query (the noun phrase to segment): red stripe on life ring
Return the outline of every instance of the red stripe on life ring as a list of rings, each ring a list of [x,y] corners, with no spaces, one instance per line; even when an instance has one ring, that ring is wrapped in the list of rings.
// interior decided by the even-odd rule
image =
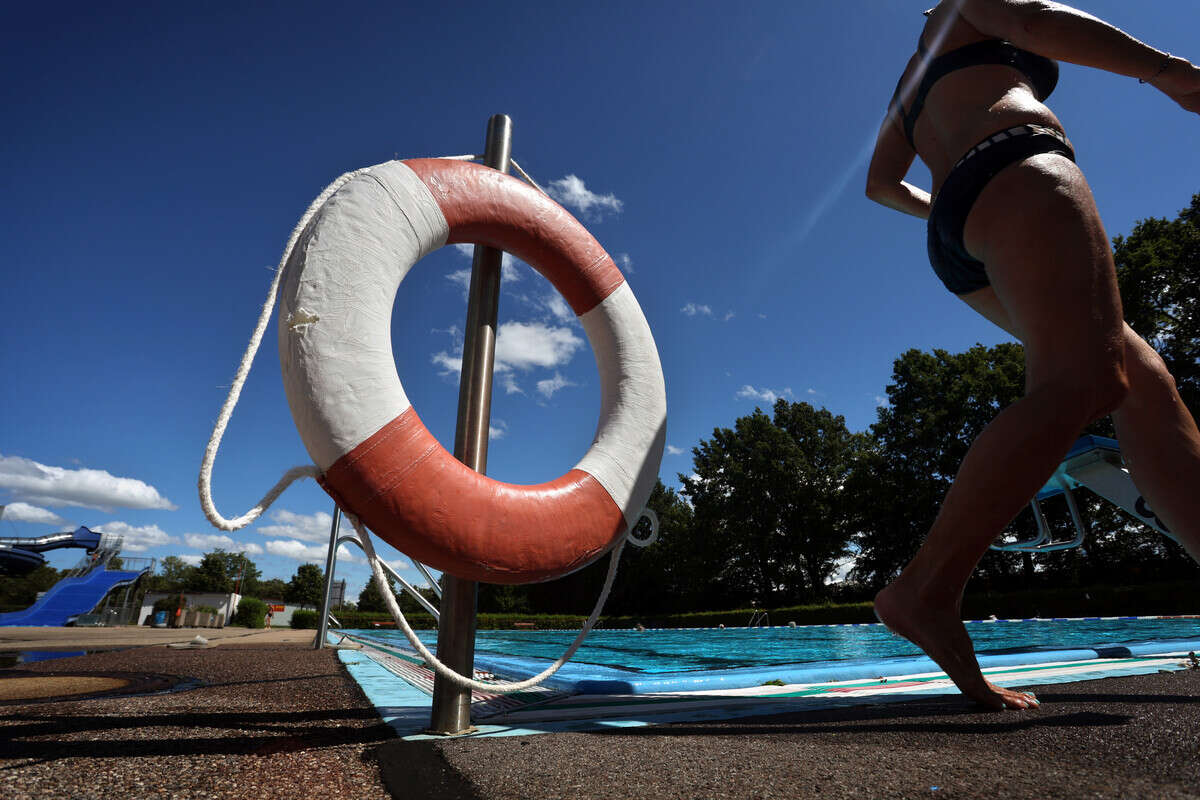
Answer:
[[[526,486],[503,483],[471,470],[446,451],[410,408],[331,466],[318,481],[343,508],[352,509],[369,528],[390,544],[419,561],[459,577],[491,583],[510,584],[536,582],[558,577],[586,565],[612,546],[626,530],[622,511],[594,477],[576,468],[548,483]]]
[[[508,252],[537,269],[560,291],[578,316],[590,311],[623,283],[624,279],[614,262],[590,233],[560,206],[530,186],[498,171],[469,163],[439,159],[415,159],[402,162],[417,174],[430,190],[446,218],[450,230],[447,243],[480,243]]]

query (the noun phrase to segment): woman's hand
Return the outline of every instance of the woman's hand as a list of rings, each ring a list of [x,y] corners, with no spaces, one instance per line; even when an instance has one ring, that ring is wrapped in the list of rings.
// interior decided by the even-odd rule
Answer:
[[[1160,75],[1150,80],[1150,84],[1161,91],[1181,106],[1185,110],[1200,114],[1200,69],[1183,58],[1171,58],[1167,66]]]

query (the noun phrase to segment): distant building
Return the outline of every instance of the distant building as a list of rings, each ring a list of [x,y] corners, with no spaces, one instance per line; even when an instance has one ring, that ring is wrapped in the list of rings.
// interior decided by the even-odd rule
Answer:
[[[219,627],[230,622],[236,610],[241,599],[241,595],[233,593],[182,593],[184,601],[182,605],[183,609],[193,609],[204,606],[216,609],[220,619]],[[144,625],[153,612],[153,607],[156,602],[166,598],[179,597],[181,593],[173,592],[147,592],[143,599],[137,625]]]

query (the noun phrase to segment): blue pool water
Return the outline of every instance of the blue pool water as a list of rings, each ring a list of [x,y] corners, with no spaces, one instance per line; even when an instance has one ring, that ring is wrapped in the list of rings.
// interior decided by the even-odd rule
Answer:
[[[880,625],[844,625],[759,628],[619,630],[593,630],[572,660],[575,665],[598,665],[648,674],[674,673],[833,662],[862,663],[922,655],[917,648]],[[1118,619],[1029,620],[968,623],[968,630],[979,654],[1103,647],[1167,640],[1200,640],[1200,619]],[[507,631],[478,631],[475,653],[530,659],[558,659],[576,636],[578,631]],[[407,642],[400,631],[376,630],[355,632],[376,640],[407,648]],[[436,642],[436,631],[418,631],[421,640],[431,648]]]

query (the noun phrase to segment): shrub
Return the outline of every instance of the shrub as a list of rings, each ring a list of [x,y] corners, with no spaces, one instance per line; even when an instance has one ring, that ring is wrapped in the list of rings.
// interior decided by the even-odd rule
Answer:
[[[315,610],[305,609],[298,609],[293,612],[290,621],[290,627],[293,629],[318,629],[319,612]]]
[[[243,597],[240,602],[231,624],[249,628],[264,628],[267,606],[263,601],[252,597]]]

